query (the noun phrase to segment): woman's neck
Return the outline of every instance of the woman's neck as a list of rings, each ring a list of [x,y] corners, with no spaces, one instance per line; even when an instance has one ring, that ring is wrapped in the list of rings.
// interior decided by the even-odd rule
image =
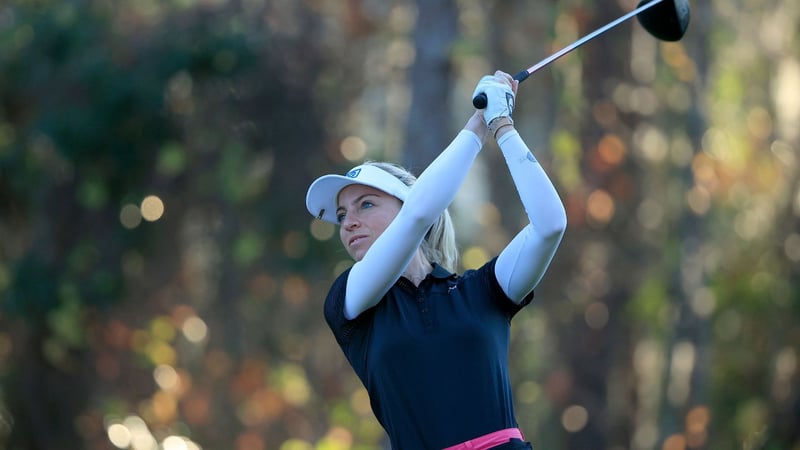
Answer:
[[[418,250],[412,258],[403,274],[403,276],[411,281],[417,287],[433,269],[432,264],[426,259],[421,250]]]

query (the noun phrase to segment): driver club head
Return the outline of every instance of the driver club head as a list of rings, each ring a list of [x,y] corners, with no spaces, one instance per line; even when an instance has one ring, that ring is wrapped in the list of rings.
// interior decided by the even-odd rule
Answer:
[[[644,29],[658,39],[665,41],[677,41],[681,39],[687,30],[690,20],[690,8],[688,0],[662,0],[660,3],[638,14],[637,18]],[[643,0],[638,4],[639,8],[653,0]]]

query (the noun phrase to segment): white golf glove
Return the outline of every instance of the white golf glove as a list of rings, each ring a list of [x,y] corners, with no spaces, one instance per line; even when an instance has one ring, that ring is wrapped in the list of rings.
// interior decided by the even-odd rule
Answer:
[[[514,107],[514,94],[512,88],[506,83],[500,81],[493,75],[485,75],[478,83],[473,94],[473,98],[480,93],[484,93],[487,98],[487,105],[484,111],[484,120],[488,126],[494,120],[501,117],[507,117],[511,118]]]

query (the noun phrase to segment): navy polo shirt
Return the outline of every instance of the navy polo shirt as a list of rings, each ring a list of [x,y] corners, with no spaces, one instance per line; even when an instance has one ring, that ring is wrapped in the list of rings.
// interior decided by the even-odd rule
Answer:
[[[508,369],[508,355],[511,318],[534,297],[530,293],[519,306],[504,294],[494,274],[495,258],[481,267],[458,276],[435,264],[432,272],[417,286],[401,276],[379,303],[350,321],[344,317],[344,301],[349,268],[336,279],[325,301],[325,318],[350,364],[368,391],[373,412],[388,434],[393,450],[441,449],[497,430],[516,427]]]

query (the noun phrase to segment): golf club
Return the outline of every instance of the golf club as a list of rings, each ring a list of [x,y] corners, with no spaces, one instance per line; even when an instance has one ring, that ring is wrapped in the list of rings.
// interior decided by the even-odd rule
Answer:
[[[641,0],[636,9],[585,36],[534,65],[516,74],[513,78],[522,83],[528,76],[601,34],[636,15],[643,28],[658,39],[666,41],[679,41],[685,33],[690,20],[690,10],[688,0]],[[474,108],[481,109],[486,107],[488,97],[483,93],[479,93],[473,99]]]

